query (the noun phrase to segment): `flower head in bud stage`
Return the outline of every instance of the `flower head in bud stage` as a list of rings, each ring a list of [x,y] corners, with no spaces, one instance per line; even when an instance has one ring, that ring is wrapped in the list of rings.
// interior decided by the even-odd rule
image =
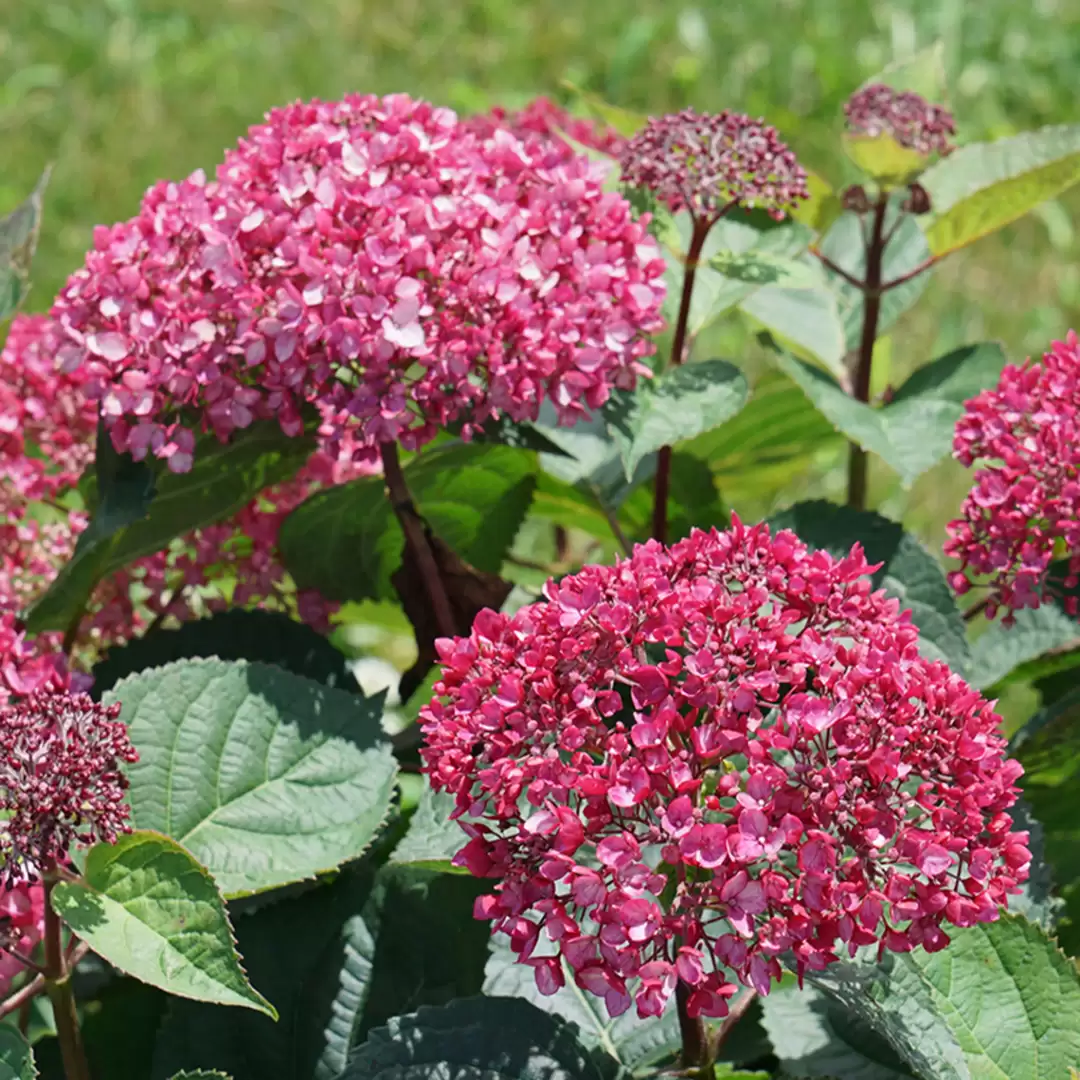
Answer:
[[[949,576],[955,591],[965,594],[971,587],[970,576],[989,578],[990,595],[987,612],[991,617],[1002,607],[1011,615],[1015,610],[1038,607],[1045,597],[1047,573],[1056,552],[1068,558],[1064,586],[1073,590],[1080,582],[1080,342],[1071,330],[1065,341],[1055,341],[1041,360],[1005,367],[997,387],[986,390],[968,402],[954,434],[954,456],[969,467],[980,461],[973,486],[963,504],[960,517],[949,524],[945,554],[961,560],[962,568]],[[1066,597],[1064,603],[1072,615],[1077,613],[1076,597]]]
[[[481,612],[469,637],[439,642],[443,670],[432,701],[422,712],[425,768],[435,789],[452,792],[467,841],[455,861],[478,875],[502,879],[477,905],[477,917],[491,918],[547,994],[571,978],[618,1014],[635,1002],[640,1015],[661,1013],[680,979],[688,986],[690,1013],[723,1016],[736,978],[765,994],[780,974],[780,956],[791,953],[799,971],[818,970],[865,944],[897,951],[944,948],[949,939],[942,926],[991,921],[1028,871],[1027,834],[1010,832],[1020,766],[1003,758],[1005,745],[992,706],[943,664],[923,659],[909,614],[872,586],[860,547],[841,560],[808,549],[791,533],[744,527],[736,518],[730,532],[695,533],[668,549],[651,540],[615,566],[586,568],[546,588],[547,599],[512,615]]]
[[[160,184],[147,193],[137,219],[96,233],[94,249],[59,297],[53,311],[66,337],[65,364],[86,367],[118,448],[165,458],[176,472],[190,468],[194,433],[179,422],[179,409],[193,410],[222,440],[257,417],[276,417],[290,435],[301,432],[301,406],[314,401],[331,411],[331,453],[344,438],[355,437],[359,452],[374,460],[378,443],[397,441],[410,450],[433,438],[439,428],[465,418],[465,437],[495,414],[532,420],[547,397],[566,424],[602,405],[614,387],[631,388],[654,347],[647,337],[661,327],[664,261],[622,196],[603,190],[603,167],[557,149],[548,136],[517,137],[503,128],[477,134],[448,111],[398,95],[383,98],[354,96],[332,103],[301,103],[275,110],[228,154],[212,183],[197,174],[182,184]]]
[[[88,696],[38,692],[21,701],[0,708],[0,808],[5,814],[0,842],[3,864],[0,875],[6,888],[37,879],[51,866],[66,859],[73,843],[115,842],[119,833],[128,832],[129,809],[124,801],[127,785],[121,763],[138,760],[124,724],[118,720],[120,706],[95,703]]]
[[[712,222],[735,204],[747,209],[761,207],[778,220],[801,199],[809,198],[806,173],[772,127],[741,114],[724,111],[718,114],[700,114],[689,108],[680,113],[651,119],[625,146],[620,155],[623,181],[627,186],[646,189],[675,213],[686,208],[697,221]]]
[[[933,154],[946,155],[954,148],[951,139],[955,134],[955,123],[951,113],[942,106],[932,104],[913,91],[900,91],[883,84],[871,84],[854,93],[844,106],[847,129],[852,134],[875,138],[884,135],[891,137],[899,146],[925,156]]]

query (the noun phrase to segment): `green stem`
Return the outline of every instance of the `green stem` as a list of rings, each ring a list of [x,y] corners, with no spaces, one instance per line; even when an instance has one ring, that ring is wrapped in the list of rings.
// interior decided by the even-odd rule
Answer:
[[[83,1045],[71,979],[71,972],[63,949],[62,924],[51,903],[51,894],[59,878],[53,869],[44,875],[44,906],[45,986],[52,1005],[65,1076],[66,1080],[92,1080]]]
[[[857,401],[869,403],[874,345],[876,341],[880,314],[883,259],[886,243],[883,231],[888,202],[888,192],[881,192],[874,207],[870,235],[866,250],[866,267],[863,291],[863,324],[853,381],[852,393]],[[851,441],[849,453],[848,488],[848,505],[856,509],[865,509],[867,497],[868,461],[866,450]]]
[[[692,294],[698,263],[707,235],[716,219],[695,219],[688,252],[686,257],[681,299],[675,327],[669,366],[673,367],[681,365],[685,359],[686,341]],[[672,449],[669,445],[659,450],[655,480],[652,537],[663,543],[667,541],[667,506],[670,484]]]

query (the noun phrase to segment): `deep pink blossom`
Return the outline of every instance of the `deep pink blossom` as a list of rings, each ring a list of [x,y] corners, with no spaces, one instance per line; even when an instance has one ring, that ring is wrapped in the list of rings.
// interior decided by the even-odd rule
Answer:
[[[1038,606],[1045,598],[1047,572],[1058,548],[1069,560],[1064,586],[1073,590],[1080,582],[1080,342],[1071,330],[1064,342],[1055,341],[1041,360],[1006,367],[996,388],[984,391],[967,403],[965,415],[957,422],[953,455],[968,467],[980,462],[973,487],[964,502],[960,518],[949,523],[945,554],[961,560],[961,569],[950,575],[952,586],[961,594],[971,589],[970,575],[989,580],[990,593],[987,613],[991,618],[1000,607],[1009,612]],[[1069,613],[1077,614],[1076,597],[1064,598]]]
[[[572,115],[545,97],[537,97],[518,110],[508,110],[498,106],[486,114],[479,114],[465,119],[462,124],[470,130],[488,137],[500,128],[510,131],[515,137],[526,139],[536,135],[545,136],[557,142],[569,158],[574,151],[566,140],[567,136],[580,146],[617,158],[627,140],[613,129],[603,124]]]
[[[925,155],[935,154],[946,155],[954,148],[950,138],[956,133],[953,115],[944,107],[930,103],[914,91],[900,91],[883,84],[871,84],[854,93],[843,107],[848,131],[873,138],[886,134],[903,147]]]
[[[735,522],[730,532],[695,532],[668,550],[653,540],[613,566],[593,566],[545,587],[546,600],[510,615],[482,612],[469,637],[438,642],[443,668],[433,701],[423,709],[424,761],[434,789],[454,793],[456,815],[469,838],[457,861],[477,874],[502,880],[477,905],[477,917],[491,918],[547,994],[562,984],[557,957],[578,986],[603,998],[613,1016],[635,1002],[641,1016],[661,1012],[680,978],[689,987],[691,1013],[723,1016],[736,978],[764,994],[780,974],[780,957],[790,953],[799,972],[817,970],[866,944],[884,949],[941,948],[948,940],[941,923],[965,926],[992,919],[1028,873],[1027,834],[1010,832],[1020,766],[1007,760],[993,707],[943,664],[923,659],[909,614],[871,585],[866,559],[858,545],[842,560],[808,549],[792,534]]]
[[[37,880],[52,866],[67,859],[72,843],[114,842],[120,832],[129,832],[129,809],[124,801],[128,783],[121,766],[139,759],[119,718],[120,706],[95,703],[86,695],[36,692],[20,702],[0,708],[0,808],[5,816],[0,848],[3,863],[0,873],[6,888]]]
[[[778,220],[800,200],[808,198],[807,174],[772,126],[738,113],[700,114],[689,108],[680,113],[650,119],[644,128],[628,141],[620,153],[623,181],[627,185],[648,190],[674,212],[686,208],[698,220],[711,221],[733,206],[764,209]]]
[[[95,248],[59,297],[53,311],[66,337],[65,365],[85,365],[117,446],[166,458],[177,472],[190,468],[193,442],[188,410],[222,439],[260,417],[276,417],[288,434],[299,433],[306,402],[332,410],[331,453],[350,431],[360,454],[373,459],[378,444],[394,440],[415,449],[454,421],[464,421],[464,435],[499,413],[517,420],[534,418],[546,397],[566,424],[604,404],[613,388],[632,387],[653,347],[647,336],[660,328],[664,263],[654,242],[620,195],[603,190],[604,169],[545,135],[519,138],[498,126],[485,135],[471,130],[451,112],[397,94],[383,99],[352,95],[337,103],[306,102],[273,111],[228,153],[213,182],[197,174],[181,184],[160,184],[148,191],[137,219],[95,233]]]

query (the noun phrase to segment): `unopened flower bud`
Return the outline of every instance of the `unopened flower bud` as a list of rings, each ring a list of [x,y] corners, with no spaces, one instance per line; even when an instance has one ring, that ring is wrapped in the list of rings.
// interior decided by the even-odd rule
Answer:
[[[908,189],[908,195],[902,203],[902,209],[910,214],[920,215],[928,213],[933,209],[929,193],[920,183],[911,183]]]

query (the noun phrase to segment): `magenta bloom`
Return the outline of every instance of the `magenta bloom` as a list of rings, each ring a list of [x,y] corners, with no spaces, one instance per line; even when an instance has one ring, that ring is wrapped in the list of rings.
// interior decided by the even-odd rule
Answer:
[[[693,533],[669,549],[651,541],[614,566],[589,567],[546,588],[547,600],[507,616],[484,611],[469,637],[439,642],[443,675],[421,717],[428,742],[423,757],[434,788],[451,792],[468,841],[455,860],[477,875],[502,879],[477,905],[477,917],[491,918],[547,994],[559,989],[567,968],[578,986],[602,997],[613,1016],[636,1004],[640,1016],[661,1013],[680,979],[690,988],[690,1013],[724,1016],[734,976],[764,994],[780,975],[780,956],[791,951],[799,971],[818,970],[864,944],[897,951],[942,949],[949,939],[942,926],[993,920],[1028,868],[1027,834],[1010,832],[1020,764],[1007,760],[993,707],[943,664],[923,659],[909,614],[871,585],[865,556],[857,545],[842,561],[807,549],[793,534],[735,522],[730,532]]]
[[[118,721],[120,705],[98,705],[87,696],[38,692],[18,703],[0,708],[0,809],[6,814],[0,841],[3,863],[0,875],[6,888],[37,879],[53,864],[64,861],[73,842],[89,846],[98,841],[114,843],[119,833],[129,831],[129,809],[124,802],[127,783],[120,764],[138,760],[124,724]]]
[[[954,456],[967,466],[982,462],[959,517],[949,524],[945,553],[962,561],[961,569],[949,576],[954,589],[962,594],[972,587],[968,575],[989,577],[990,595],[987,613],[992,618],[1000,606],[1009,611],[1037,607],[1044,598],[1047,571],[1059,545],[1068,556],[1067,589],[1080,584],[1080,342],[1071,330],[1064,342],[1055,341],[1041,360],[1006,366],[996,388],[984,391],[966,404],[966,412],[955,427]],[[1066,598],[1065,605],[1072,615],[1077,613],[1076,598]]]
[[[602,190],[603,167],[561,151],[549,137],[520,140],[506,130],[473,133],[450,112],[398,95],[298,104],[274,111],[227,155],[213,183],[199,177],[150,189],[135,220],[98,232],[85,268],[72,278],[53,308],[68,340],[65,365],[86,365],[117,445],[136,454],[155,453],[180,472],[190,467],[194,439],[179,410],[193,410],[222,440],[257,417],[276,417],[289,434],[301,431],[301,406],[312,401],[333,409],[336,427],[330,444],[351,436],[370,459],[382,442],[398,441],[411,450],[432,438],[440,427],[465,419],[465,435],[494,415],[533,419],[547,397],[567,424],[605,403],[613,387],[632,387],[653,347],[646,336],[661,328],[663,259],[623,197]]]
[[[946,155],[954,148],[951,139],[956,133],[954,118],[947,108],[929,103],[917,93],[910,91],[898,91],[884,84],[872,84],[854,93],[844,107],[848,131],[873,138],[883,135],[889,136],[901,146],[925,155],[935,154]]]
[[[650,191],[674,212],[686,208],[697,220],[714,220],[735,204],[747,209],[762,207],[778,220],[801,199],[809,198],[806,173],[772,127],[739,113],[700,114],[689,108],[680,113],[654,118],[624,146],[620,156],[624,184]]]
[[[24,956],[30,956],[44,937],[44,890],[41,884],[21,883],[10,888],[0,887],[0,918],[2,925],[0,932],[0,995],[6,996],[10,992],[14,979],[27,970],[21,960],[5,950],[12,949]]]

